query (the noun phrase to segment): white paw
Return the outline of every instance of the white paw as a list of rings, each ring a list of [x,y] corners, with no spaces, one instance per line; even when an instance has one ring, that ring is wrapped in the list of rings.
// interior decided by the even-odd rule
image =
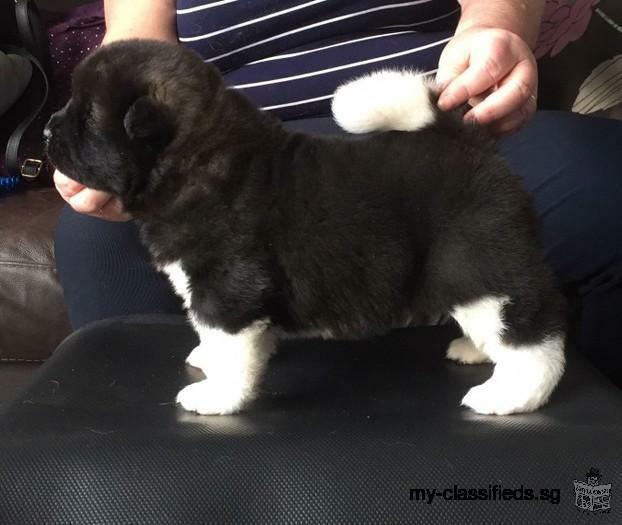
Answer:
[[[476,412],[483,414],[493,414],[502,415],[509,414],[515,411],[515,407],[504,398],[508,396],[499,396],[499,389],[497,385],[490,384],[490,380],[480,385],[471,388],[462,400],[462,405],[472,408]]]
[[[464,364],[477,364],[486,362],[490,362],[489,357],[483,352],[478,349],[468,337],[462,337],[452,341],[449,346],[446,355],[448,359]]]
[[[482,414],[496,414],[500,415],[529,412],[535,410],[545,404],[562,376],[565,363],[562,338],[546,339],[542,344],[518,349],[501,348],[496,350],[501,360],[494,359],[497,363],[490,379],[484,383],[471,389],[462,400],[462,404],[467,406]]]
[[[505,383],[494,379],[490,379],[484,383],[474,387],[469,390],[462,400],[462,405],[469,407],[481,414],[498,415],[506,415],[516,413],[530,412],[536,409],[544,403],[548,396],[543,398],[536,388],[532,391],[524,387],[521,388],[511,383]]]
[[[211,381],[208,379],[191,384],[181,390],[178,394],[176,400],[185,410],[196,412],[203,415],[218,415],[231,414],[239,411],[243,406],[249,397],[245,392],[244,388],[238,387],[220,382]]]
[[[207,351],[203,346],[199,345],[193,349],[186,359],[186,363],[191,366],[204,370],[207,366]]]

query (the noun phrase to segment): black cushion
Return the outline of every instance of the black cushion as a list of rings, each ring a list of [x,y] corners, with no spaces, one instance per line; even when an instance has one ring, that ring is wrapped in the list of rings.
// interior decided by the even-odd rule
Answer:
[[[536,413],[506,417],[480,416],[458,405],[468,387],[481,383],[491,373],[490,365],[462,366],[443,360],[445,346],[456,333],[452,327],[405,330],[364,342],[287,341],[272,362],[258,399],[242,414],[231,416],[198,416],[184,412],[172,402],[179,388],[203,376],[183,363],[197,339],[182,319],[149,316],[103,321],[85,328],[69,337],[46,363],[30,387],[6,409],[0,420],[0,523],[273,523],[517,523],[622,523],[622,393],[578,357],[571,357],[566,375],[550,403]],[[601,483],[612,483],[611,511],[597,518],[575,507],[574,479],[581,482],[592,467],[600,469]],[[548,489],[548,500],[456,501],[462,489],[481,489],[484,495],[498,493],[495,484],[524,497],[528,489]],[[411,489],[449,489],[431,503],[410,499]]]

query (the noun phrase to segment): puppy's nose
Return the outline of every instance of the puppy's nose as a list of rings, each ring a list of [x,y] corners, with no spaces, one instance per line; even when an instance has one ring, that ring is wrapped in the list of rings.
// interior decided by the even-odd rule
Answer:
[[[47,139],[48,139],[52,136],[54,128],[58,125],[59,116],[57,111],[56,113],[52,114],[50,118],[46,124],[43,131],[43,136]]]

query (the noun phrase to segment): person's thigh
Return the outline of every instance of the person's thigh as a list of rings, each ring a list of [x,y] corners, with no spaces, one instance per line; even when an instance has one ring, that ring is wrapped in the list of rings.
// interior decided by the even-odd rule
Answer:
[[[181,302],[174,293],[166,277],[155,269],[150,261],[149,255],[139,239],[136,225],[132,222],[122,223],[105,221],[77,213],[67,206],[62,211],[56,231],[55,252],[58,276],[61,283],[72,327],[76,329],[93,321],[122,315],[156,313],[182,314]]]
[[[534,203],[541,221],[541,236],[547,254],[563,285],[587,285],[596,273],[619,266],[622,252],[622,134],[622,122],[608,119],[587,117],[567,112],[539,112],[523,130],[500,142],[500,149],[514,171],[520,175],[528,191],[533,195]]]
[[[608,119],[588,117],[566,112],[539,112],[523,130],[501,142],[501,151],[514,171],[521,176],[528,191],[532,194],[541,225],[541,238],[548,258],[562,287],[577,300],[580,307],[580,346],[615,382],[622,384],[622,231],[622,122]]]

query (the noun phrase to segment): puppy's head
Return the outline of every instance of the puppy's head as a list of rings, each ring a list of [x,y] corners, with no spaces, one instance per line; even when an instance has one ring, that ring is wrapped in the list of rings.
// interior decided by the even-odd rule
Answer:
[[[107,45],[96,51],[77,67],[72,81],[72,97],[66,106],[51,117],[44,132],[48,142],[48,156],[59,171],[88,187],[113,193],[127,203],[145,188],[155,186],[169,149],[184,139],[196,125],[198,115],[207,116],[209,102],[223,86],[218,73],[212,68],[205,65],[198,55],[179,46],[154,41],[128,40]]]

